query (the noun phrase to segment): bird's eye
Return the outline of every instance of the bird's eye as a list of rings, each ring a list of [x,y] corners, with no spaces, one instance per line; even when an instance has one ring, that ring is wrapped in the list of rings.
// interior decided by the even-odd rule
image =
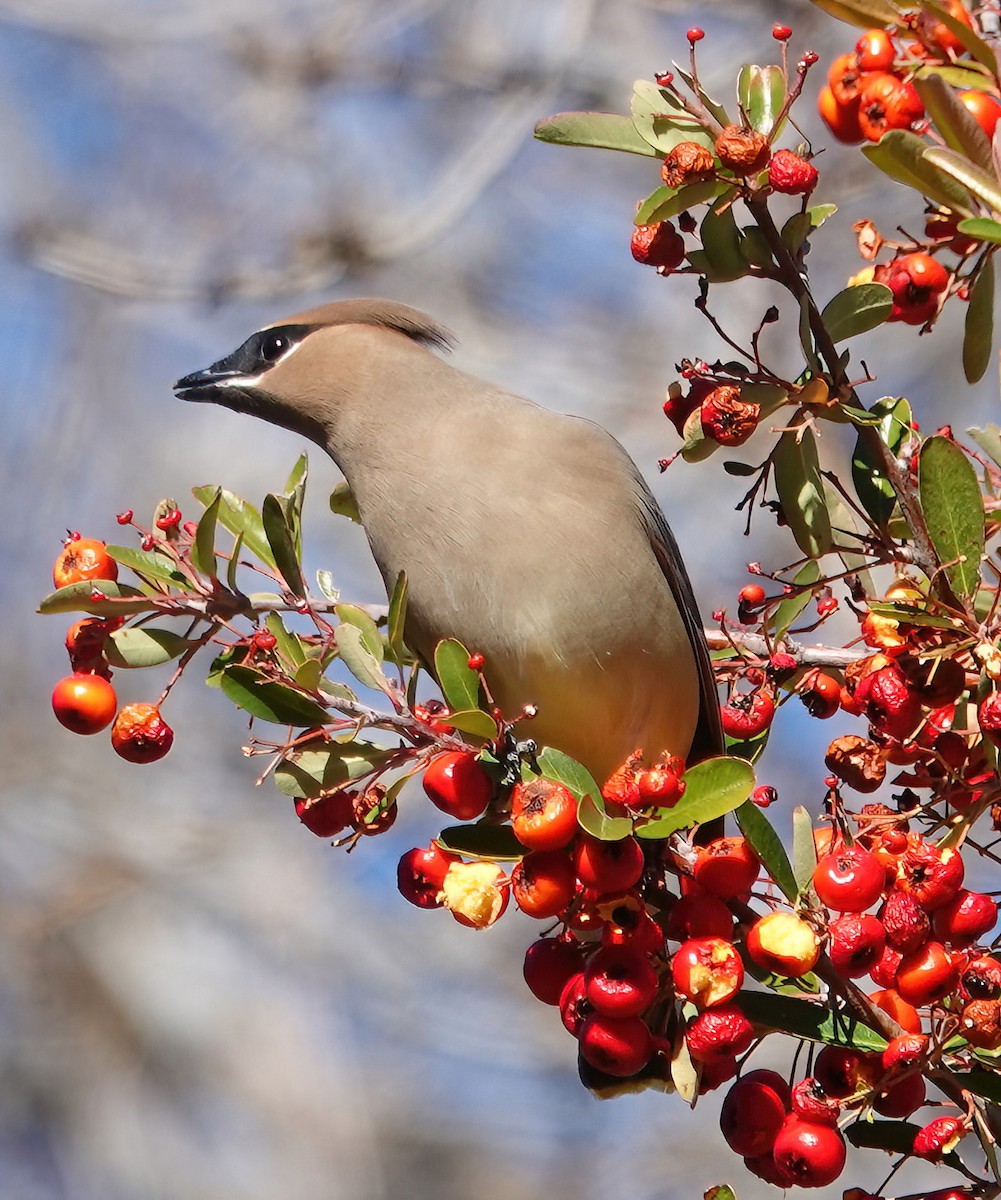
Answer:
[[[261,359],[269,363],[273,363],[279,360],[293,345],[293,340],[285,333],[274,331],[265,334],[262,338],[259,351]]]

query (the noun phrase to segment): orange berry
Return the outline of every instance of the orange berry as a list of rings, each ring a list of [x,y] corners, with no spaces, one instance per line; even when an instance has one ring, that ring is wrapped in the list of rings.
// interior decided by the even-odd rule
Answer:
[[[109,725],[115,716],[117,701],[114,690],[109,681],[99,675],[75,673],[58,681],[52,695],[52,707],[58,721],[66,728],[76,733],[89,735],[98,733]]]

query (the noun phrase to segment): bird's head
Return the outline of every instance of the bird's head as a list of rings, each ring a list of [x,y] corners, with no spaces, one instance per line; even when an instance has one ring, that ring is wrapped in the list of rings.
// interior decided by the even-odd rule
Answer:
[[[343,404],[361,391],[370,390],[379,366],[391,375],[394,363],[415,345],[443,350],[451,347],[451,335],[419,310],[386,300],[360,299],[333,303],[280,320],[255,332],[228,356],[175,382],[174,390],[179,399],[212,403],[254,415],[323,443],[332,439]]]

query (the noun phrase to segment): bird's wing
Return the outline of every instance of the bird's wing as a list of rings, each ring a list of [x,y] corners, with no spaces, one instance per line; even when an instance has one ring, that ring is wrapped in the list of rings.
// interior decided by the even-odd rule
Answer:
[[[653,550],[678,606],[696,659],[700,689],[700,714],[689,757],[691,764],[724,752],[724,740],[716,685],[696,599],[675,538],[659,505],[642,478],[637,475],[637,497]]]

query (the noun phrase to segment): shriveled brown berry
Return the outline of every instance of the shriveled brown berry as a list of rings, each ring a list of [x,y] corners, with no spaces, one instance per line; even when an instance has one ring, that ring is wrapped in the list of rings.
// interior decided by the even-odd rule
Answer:
[[[173,741],[173,732],[161,715],[158,706],[147,703],[133,703],[122,707],[115,720],[111,732],[112,746],[119,756],[130,762],[142,764],[154,762],[166,755],[170,749]]]
[[[715,152],[721,164],[736,175],[742,176],[755,173],[761,170],[768,164],[770,149],[767,137],[763,134],[752,129],[736,125],[729,125],[722,130],[715,141]]]
[[[994,999],[978,999],[970,1001],[964,1008],[960,1020],[960,1032],[971,1045],[984,1049],[995,1050],[1001,1047],[1001,1001]]]
[[[676,188],[710,178],[714,172],[716,165],[712,152],[706,147],[698,143],[687,141],[678,144],[669,151],[663,161],[661,170],[662,180],[667,187]]]
[[[704,399],[701,406],[701,420],[703,432],[721,445],[738,446],[746,442],[756,429],[760,416],[760,405],[756,402],[743,399],[739,388],[727,385],[714,388]]]
[[[869,793],[879,788],[885,779],[886,764],[878,745],[858,735],[845,735],[832,740],[825,756],[825,766],[850,787],[860,792]]]
[[[634,259],[639,263],[668,271],[674,270],[684,261],[686,252],[684,239],[669,220],[635,227],[631,239],[631,252]]]
[[[352,824],[357,831],[366,835],[373,836],[388,830],[395,822],[398,811],[396,802],[385,805],[386,788],[380,784],[374,784],[356,797],[353,802]]]

